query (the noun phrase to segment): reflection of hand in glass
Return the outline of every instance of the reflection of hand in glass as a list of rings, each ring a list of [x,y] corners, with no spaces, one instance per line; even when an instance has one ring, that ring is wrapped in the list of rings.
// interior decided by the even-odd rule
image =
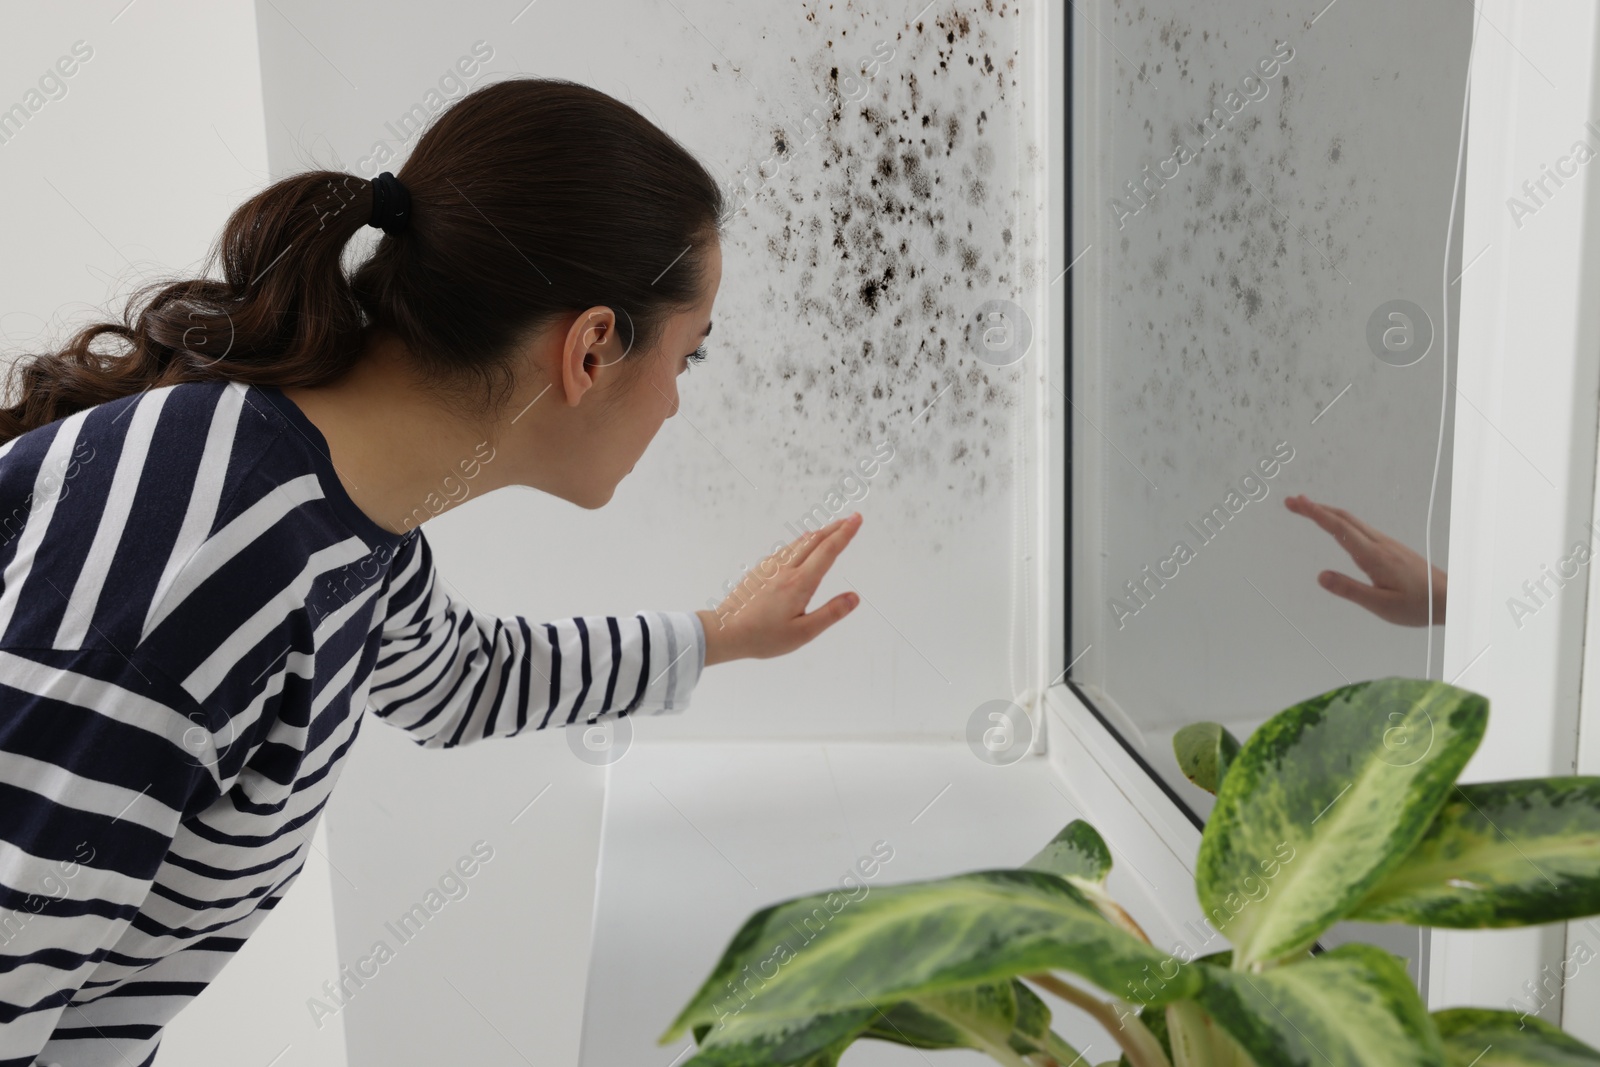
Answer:
[[[1286,497],[1285,503],[1290,511],[1311,519],[1334,537],[1373,583],[1366,585],[1340,572],[1324,570],[1317,579],[1326,590],[1362,606],[1384,620],[1398,625],[1423,626],[1428,624],[1428,565],[1423,557],[1405,545],[1371,527],[1343,509],[1319,504],[1302,495]],[[1446,572],[1433,565],[1433,623],[1442,624],[1445,618]]]

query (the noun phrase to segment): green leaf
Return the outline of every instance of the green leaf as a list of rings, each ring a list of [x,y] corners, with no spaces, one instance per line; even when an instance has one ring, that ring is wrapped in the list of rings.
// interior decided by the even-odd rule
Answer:
[[[1011,1047],[1025,1054],[1030,1048],[1019,1048],[1017,1040],[1036,1049],[1042,1044],[1046,1034],[1050,1032],[1050,1007],[1030,988],[1013,978],[1011,982],[1011,994],[1016,1000],[1016,1021],[1013,1025]]]
[[[740,1014],[727,1016],[721,1028],[702,1023],[694,1028],[701,1046],[682,1067],[745,1067],[749,1064],[779,1067],[833,1063],[852,1042],[866,1037],[924,1049],[967,1048],[1024,1054],[1039,1050],[1059,1052],[1071,1049],[1049,1029],[1051,1010],[1026,986],[1014,979],[906,1000],[896,1004],[863,1007],[802,1020],[774,1020]],[[1078,1054],[1070,1050],[1068,1061]]]
[[[1023,982],[1013,979],[1011,985],[1016,1005],[1016,1014],[1010,1043],[1014,1049],[1023,1053],[1038,1049],[1048,1050],[1047,1043],[1052,1017],[1049,1007]]]
[[[1441,810],[1416,848],[1348,914],[1351,919],[1453,928],[1510,927],[1561,921],[1600,913],[1600,777],[1569,776],[1460,785]]]
[[[1203,722],[1186,725],[1174,735],[1173,746],[1180,769],[1195,785],[1215,795],[1230,765],[1240,751],[1241,745],[1232,734],[1219,724]]]
[[[1166,1011],[1144,1010],[1139,1013],[1139,1019],[1154,1036],[1171,1062],[1175,1062],[1171,1045],[1171,1034]],[[1193,962],[1227,969],[1231,963],[1232,950],[1224,950],[1199,957]],[[1120,1067],[1131,1067],[1125,1054],[1119,1061]],[[1202,976],[1209,972],[1202,970]]]
[[[1082,1054],[1050,1029],[1052,1014],[1048,1006],[1024,982],[1013,980],[1012,984],[1017,1006],[1017,1014],[1010,1040],[1011,1048],[1020,1053],[1043,1052],[1054,1058],[1061,1067],[1083,1062]]]
[[[754,1063],[779,1067],[820,1062],[815,1058],[836,1048],[835,1058],[864,1030],[877,1013],[873,1008],[866,1007],[800,1020],[776,1020],[740,1015],[729,1015],[720,1026],[696,1027],[698,1047],[694,1056],[683,1063],[681,1067],[742,1067]]]
[[[1006,1042],[1013,1030],[1017,1011],[1013,982],[999,982],[910,999],[881,1009],[875,1013],[863,1036],[924,1049],[978,1048],[977,1035],[985,1042]]]
[[[1544,1067],[1593,1067],[1600,1064],[1600,1052],[1536,1017],[1498,1010],[1467,1008],[1435,1012],[1432,1017],[1442,1037],[1448,1064],[1452,1067],[1524,1067],[1529,1064]]]
[[[832,1063],[856,1039],[871,1038],[923,1049],[971,1048],[985,1051],[1007,1047],[1020,1055],[1042,1050],[1072,1060],[1079,1054],[1050,1030],[1051,1013],[1047,1005],[1024,984],[1014,979],[905,1001],[893,1005],[861,1008],[799,1021],[727,1017],[720,1030],[707,1023],[693,1027],[701,1047],[682,1067],[742,1067],[754,1063],[778,1067]]]
[[[1063,878],[1080,890],[1102,916],[1145,941],[1150,940],[1137,923],[1106,890],[1105,881],[1113,864],[1110,850],[1096,830],[1084,820],[1073,820],[1038,853],[1023,865],[1023,869],[1046,871]]]
[[[1205,985],[1197,998],[1215,1023],[1228,1033],[1258,1064],[1288,1067],[1441,1067],[1446,1062],[1439,1036],[1403,966],[1391,955],[1369,944],[1347,944],[1310,960],[1257,972],[1205,967]]]
[[[866,1027],[861,1036],[922,1049],[943,1049],[967,1047],[967,1043],[959,1029],[936,1012],[927,1010],[919,1000],[909,1000],[890,1005],[883,1005],[873,1012],[870,1024]],[[958,995],[967,991],[954,991],[951,995]]]
[[[1107,922],[1077,888],[1057,876],[1034,870],[989,870],[936,880],[878,887],[855,898],[837,892],[805,896],[764,908],[745,920],[710,975],[660,1039],[665,1044],[698,1023],[715,1022],[733,1011],[753,1019],[806,1019],[873,1004],[892,1003],[1023,975],[1059,970],[1080,975],[1104,990],[1120,992],[1149,968],[1159,973],[1176,963],[1170,956]],[[1162,985],[1137,996],[1154,1004],[1194,995],[1201,983],[1196,968],[1179,965]]]
[[[925,1048],[967,1047],[990,1053],[994,1057],[1021,1061],[1011,1046],[1017,1009],[1013,983],[989,983],[973,988],[914,998],[896,1006],[878,1020],[867,1035]],[[936,1046],[915,1039],[931,1031],[944,1030],[948,1036]],[[922,1029],[923,1033],[915,1036],[905,1030],[906,1023]]]
[[[1013,979],[1008,983],[992,983],[977,987],[908,1000],[892,1006],[879,1013],[862,1036],[923,1049],[971,1048],[985,1051],[1003,1060],[1009,1051],[1020,1055],[1040,1051],[1067,1058],[1061,1062],[1069,1063],[1079,1054],[1050,1030],[1051,1011],[1024,983]]]
[[[840,1057],[848,1046],[848,1043],[831,1046],[813,1057],[794,1067],[838,1067]]]
[[[1082,820],[1073,820],[1037,854],[1022,865],[1023,869],[1040,870],[1070,879],[1076,883],[1085,882],[1097,885],[1103,884],[1112,866],[1110,850],[1098,832],[1088,823]]]
[[[1308,947],[1401,862],[1429,827],[1483,736],[1489,705],[1483,696],[1439,682],[1398,677],[1343,686],[1280,712],[1250,736],[1232,762],[1203,835],[1198,857],[1197,890],[1209,921],[1234,944],[1236,968],[1292,956]]]

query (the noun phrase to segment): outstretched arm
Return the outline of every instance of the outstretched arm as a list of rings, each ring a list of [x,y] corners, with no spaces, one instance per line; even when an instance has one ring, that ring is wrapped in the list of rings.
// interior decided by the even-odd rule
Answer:
[[[486,738],[634,714],[654,714],[685,709],[703,666],[705,644],[699,619],[691,613],[642,611],[630,616],[588,616],[538,623],[522,617],[481,617],[446,590],[421,529],[397,553],[390,572],[382,641],[369,683],[368,704],[383,721],[405,729],[424,747],[448,748]]]
[[[449,595],[434,566],[431,550],[420,528],[396,554],[388,578],[382,641],[369,683],[368,704],[383,721],[407,730],[424,747],[447,748],[493,736],[513,736],[527,730],[684,710],[705,666],[738,658],[767,658],[800,648],[855,607],[855,594],[840,594],[812,613],[804,609],[829,567],[860,525],[857,518],[838,521],[798,540],[758,564],[716,611],[684,612],[641,611],[629,617],[587,616],[546,622],[478,616],[465,603]]]

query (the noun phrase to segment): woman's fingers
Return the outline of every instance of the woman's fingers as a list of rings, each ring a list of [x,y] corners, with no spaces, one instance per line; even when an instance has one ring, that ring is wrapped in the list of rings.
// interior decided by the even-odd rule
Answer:
[[[799,568],[799,574],[807,590],[814,590],[838,556],[860,527],[862,519],[858,512],[840,522],[839,527],[827,535],[816,539]]]
[[[859,595],[852,592],[838,594],[816,610],[802,616],[804,641],[810,641],[850,613],[859,604]]]
[[[1359,552],[1368,547],[1368,536],[1346,516],[1333,509],[1301,496],[1286,498],[1286,505],[1293,511],[1311,519],[1332,536],[1360,563]]]
[[[1329,509],[1366,535],[1370,539],[1375,542],[1385,540],[1388,536],[1375,529],[1356,516],[1344,509],[1335,507]]]
[[[837,529],[846,520],[842,518],[833,521],[815,531],[807,532],[792,542],[784,551],[786,565],[798,566],[809,556],[819,542]]]
[[[1366,584],[1337,571],[1323,571],[1319,577],[1319,583],[1328,591],[1381,616],[1394,597],[1393,591],[1379,589],[1371,585]]]

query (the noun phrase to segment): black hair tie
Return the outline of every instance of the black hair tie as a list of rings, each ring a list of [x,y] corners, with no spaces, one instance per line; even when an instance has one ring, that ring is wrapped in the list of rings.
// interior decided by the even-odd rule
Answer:
[[[397,235],[405,230],[410,220],[410,195],[405,186],[390,172],[385,171],[369,182],[372,193],[372,210],[368,225],[380,228],[388,235]]]

